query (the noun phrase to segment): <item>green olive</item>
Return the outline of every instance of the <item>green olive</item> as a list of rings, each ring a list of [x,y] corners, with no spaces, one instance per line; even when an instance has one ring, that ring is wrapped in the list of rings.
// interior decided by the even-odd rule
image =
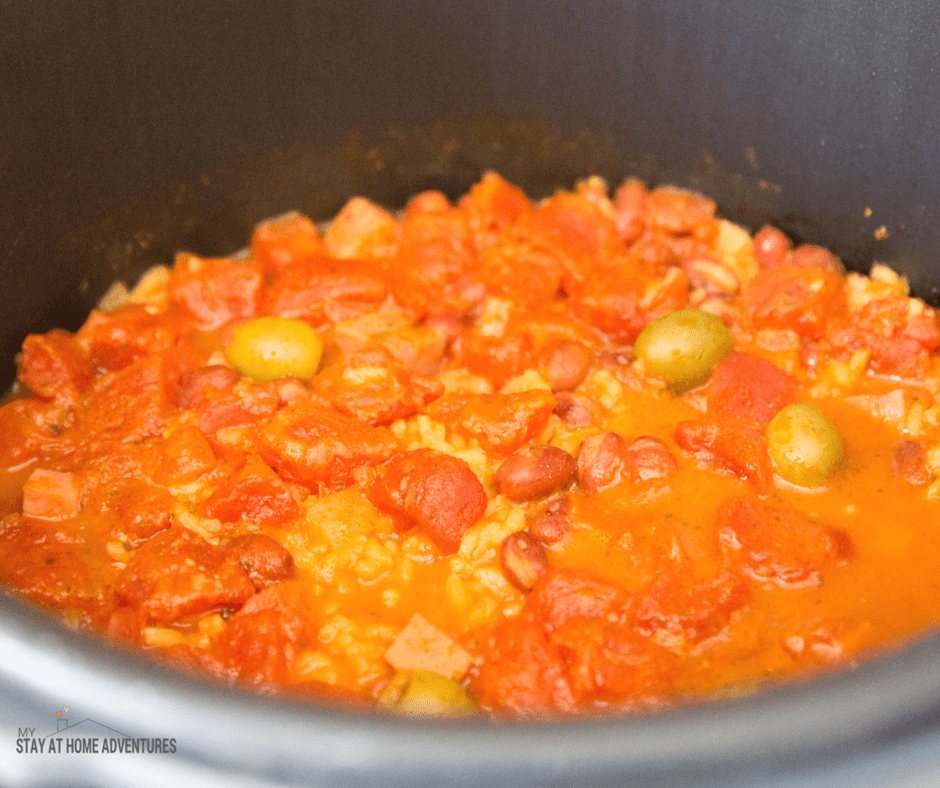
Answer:
[[[235,328],[231,343],[225,349],[226,358],[239,373],[255,380],[266,382],[289,376],[305,380],[311,379],[317,372],[323,348],[322,342],[316,331],[303,320],[271,316],[253,319]]]
[[[813,405],[798,403],[786,407],[779,411],[767,426],[766,431],[770,452],[779,476],[793,484],[804,487],[820,486],[844,457],[843,443],[834,424],[821,410]]]
[[[377,701],[378,707],[412,716],[473,716],[477,711],[477,705],[469,694],[458,682],[432,671],[414,669],[399,671],[387,686]]]
[[[654,321],[643,330],[636,341],[634,350],[637,356],[643,360],[650,374],[664,381],[674,390],[681,393],[704,383],[715,366],[733,348],[733,336],[719,317],[700,310],[686,309],[670,313]]]

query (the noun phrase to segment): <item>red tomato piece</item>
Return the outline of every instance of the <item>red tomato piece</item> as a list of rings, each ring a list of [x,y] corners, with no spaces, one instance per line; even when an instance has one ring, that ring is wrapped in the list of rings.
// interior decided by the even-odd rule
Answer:
[[[633,620],[638,631],[666,647],[682,650],[722,631],[728,624],[733,614],[748,603],[751,593],[742,578],[728,571],[712,579],[697,579],[682,573],[659,576],[642,594],[642,598],[633,614]]]
[[[316,227],[310,219],[295,211],[264,222],[256,226],[251,239],[252,256],[259,263],[264,275],[275,275],[294,262],[315,259],[322,254],[323,242]]]
[[[95,367],[76,338],[67,331],[54,330],[42,335],[30,335],[23,342],[18,374],[20,382],[37,396],[46,399],[53,399],[59,392],[68,393],[70,399],[74,399],[79,391],[83,390],[94,377]]]
[[[819,585],[822,570],[828,565],[847,557],[849,550],[848,537],[841,531],[814,523],[805,513],[792,509],[773,506],[751,497],[733,497],[722,502],[718,510],[718,531],[721,548],[727,560],[755,580],[771,582],[785,588],[792,588]]]
[[[483,705],[524,717],[545,717],[576,710],[576,700],[568,679],[566,667],[557,647],[550,643],[534,612],[527,605],[519,616],[500,622],[485,649],[485,656],[471,687]]]
[[[773,474],[766,438],[762,430],[726,417],[711,417],[700,421],[683,421],[677,425],[674,438],[678,446],[687,451],[704,467],[733,474],[751,482],[760,494],[769,490]]]
[[[618,266],[565,278],[564,286],[568,296],[568,307],[573,315],[608,335],[612,340],[619,343],[632,344],[648,322],[640,303],[645,291],[645,276],[638,266],[629,263]]]
[[[368,465],[377,465],[391,458],[400,448],[394,435],[385,428],[367,425],[355,418],[341,413],[329,406],[308,400],[300,400],[285,408],[272,418],[256,426],[254,432],[262,459],[277,470],[284,478],[310,486],[326,483],[332,485],[352,483],[353,471]]]
[[[830,331],[823,344],[832,354],[844,356],[861,349],[870,350],[869,368],[876,373],[915,378],[921,378],[926,374],[928,357],[940,346],[940,323],[935,310],[926,306],[923,311],[912,314],[906,298],[885,298],[869,302],[858,312],[847,317],[845,323]]]
[[[87,544],[84,535],[72,522],[53,525],[21,515],[16,521],[5,521],[0,529],[0,573],[6,587],[23,594],[39,605],[80,614],[82,623],[105,624],[113,603],[113,583],[117,573],[103,552],[99,555],[94,546]]]
[[[304,260],[293,263],[283,269],[280,274],[269,286],[264,300],[263,311],[267,314],[307,320],[318,329],[374,311],[386,298],[387,287],[375,265],[369,262],[354,259],[338,260],[324,257],[316,260]]]
[[[100,440],[112,440],[128,443],[148,436],[160,434],[165,426],[170,407],[167,394],[167,361],[161,354],[139,358],[123,369],[97,378],[88,395],[85,409],[72,432],[73,440],[86,441],[91,435]]]
[[[629,244],[639,239],[646,225],[647,199],[648,192],[641,181],[634,179],[626,180],[616,191],[613,200],[616,210],[615,220],[618,233],[625,242]]]
[[[233,320],[253,317],[257,314],[262,291],[263,279],[259,266],[253,262],[211,258],[202,258],[186,253],[177,256],[176,264],[170,276],[168,288],[171,300],[202,330],[213,330]]]
[[[626,250],[618,233],[613,213],[607,212],[584,194],[561,193],[544,202],[528,220],[528,224],[546,239],[548,247],[560,247],[570,253],[577,260],[596,265],[596,261],[608,259]]]
[[[118,599],[142,611],[153,622],[171,622],[183,616],[204,612],[215,607],[239,607],[255,594],[254,587],[244,570],[235,560],[227,559],[222,551],[186,528],[172,526],[143,543],[133,554],[119,578],[115,589]]]
[[[631,596],[621,587],[597,577],[583,570],[550,568],[537,582],[530,597],[548,634],[561,627],[570,619],[605,618],[611,616],[622,620],[632,604]]]
[[[196,426],[182,425],[173,430],[168,437],[155,443],[149,447],[142,464],[151,481],[162,486],[173,487],[189,484],[218,465],[217,460],[209,443]]]
[[[610,703],[641,702],[645,696],[649,700],[668,691],[679,671],[679,661],[673,654],[654,642],[623,625],[611,623],[602,618],[570,618],[562,627],[552,633],[549,639],[558,649],[567,666],[569,682],[573,692],[582,705],[590,701],[601,701]]]
[[[438,380],[411,373],[384,348],[374,347],[346,356],[337,364],[322,371],[313,382],[314,391],[328,401],[338,410],[372,425],[383,425],[419,412],[425,405],[444,394],[444,385]]]
[[[483,485],[464,460],[425,448],[397,455],[377,470],[377,479],[368,492],[369,498],[376,507],[393,515],[406,529],[416,525],[422,529],[446,555],[458,551],[463,534],[485,514],[488,501]]]
[[[842,277],[834,272],[788,265],[762,270],[749,282],[742,299],[744,308],[754,329],[789,329],[804,337],[817,337],[822,335],[828,323],[840,314],[843,307],[844,298]]]
[[[287,582],[270,586],[247,602],[242,609],[230,618],[214,644],[214,653],[226,667],[240,679],[250,684],[277,687],[285,684],[296,658],[305,646],[317,644],[316,634],[309,625],[311,614],[304,602],[302,591],[293,583]]]
[[[346,204],[332,221],[324,237],[324,245],[330,255],[342,259],[365,257],[381,257],[393,254],[399,234],[398,224],[388,212],[366,199],[356,196]]]
[[[134,547],[170,526],[174,500],[166,488],[154,485],[142,480],[131,478],[119,478],[110,483],[98,485],[87,493],[84,500],[86,510],[97,520],[106,519],[110,525],[110,537],[116,540],[127,541]]]
[[[430,215],[406,226],[398,252],[391,269],[394,273],[389,284],[396,301],[412,315],[418,318],[452,309],[463,314],[485,296],[485,289],[476,279],[478,259],[470,234],[461,217],[453,212],[442,215]]]
[[[727,356],[716,366],[709,381],[707,396],[709,412],[741,419],[764,426],[784,407],[797,401],[799,394],[799,385],[796,380],[769,360],[746,352],[733,352]]]
[[[459,209],[466,216],[466,220],[475,240],[476,248],[482,250],[495,241],[503,231],[532,210],[531,202],[525,193],[517,187],[510,184],[497,174],[489,172],[459,201]]]
[[[555,396],[549,392],[542,390],[531,390],[509,394],[477,394],[457,395],[445,397],[432,404],[428,409],[429,415],[469,438],[475,438],[486,451],[507,456],[534,438],[542,428],[555,407]]]
[[[529,238],[517,231],[511,234],[505,234],[488,246],[482,253],[477,275],[490,294],[511,300],[520,307],[550,303],[559,293],[563,275],[569,263],[556,247],[545,244],[539,244],[537,239]]]
[[[4,436],[0,443],[0,469],[12,471],[24,466],[38,457],[47,449],[59,443],[58,436],[66,421],[68,410],[60,404],[33,399],[16,399],[0,407],[0,435]]]
[[[110,371],[120,370],[135,360],[150,353],[170,348],[176,345],[186,330],[184,322],[177,316],[162,314],[152,314],[143,304],[126,304],[109,313],[94,310],[75,336],[96,367]]]
[[[285,526],[300,514],[300,509],[287,485],[279,476],[259,459],[255,457],[236,473],[228,478],[213,494],[198,507],[198,514],[203,517],[217,519],[225,523],[236,523],[245,521],[262,526]]]
[[[717,207],[714,200],[695,193],[664,187],[659,187],[649,192],[647,197],[646,220],[649,224],[674,235],[683,235],[692,233],[713,221]]]

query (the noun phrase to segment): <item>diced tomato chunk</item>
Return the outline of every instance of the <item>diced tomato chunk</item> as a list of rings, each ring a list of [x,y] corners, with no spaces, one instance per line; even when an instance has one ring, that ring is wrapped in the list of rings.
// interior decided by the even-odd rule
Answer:
[[[258,224],[252,234],[251,245],[253,258],[259,262],[262,271],[268,275],[276,274],[292,263],[302,260],[316,259],[321,253],[323,242],[316,227],[310,219],[296,212],[292,212]]]
[[[341,259],[386,256],[393,253],[399,233],[398,224],[390,213],[364,198],[357,197],[350,200],[341,210],[333,220],[324,237],[324,245],[330,255]]]
[[[576,700],[568,679],[566,667],[557,647],[550,643],[536,615],[527,605],[518,616],[506,620],[497,626],[490,641],[486,646],[484,660],[472,685],[472,689],[483,704],[521,716],[532,717],[543,717],[576,710]]]
[[[764,426],[784,407],[797,401],[799,393],[799,385],[796,380],[769,360],[746,352],[733,352],[724,358],[714,369],[708,385],[708,406],[710,412],[738,418]]]
[[[262,526],[283,526],[296,518],[301,511],[286,483],[256,456],[236,473],[225,481],[198,509],[199,516],[221,520],[226,523],[235,523],[245,521]]]
[[[823,333],[828,323],[841,313],[844,299],[842,277],[837,273],[814,268],[806,268],[790,265],[783,265],[777,268],[763,269],[751,281],[743,294],[743,307],[754,329],[789,329],[804,337],[818,337]]]
[[[821,571],[828,565],[847,557],[849,550],[848,538],[844,532],[815,523],[804,513],[797,510],[769,505],[755,498],[745,497],[733,497],[722,502],[718,510],[719,542],[727,560],[755,580],[772,582],[786,589],[820,584]]]
[[[113,584],[116,572],[110,563],[97,555],[93,561],[88,560],[89,553],[93,553],[73,521],[55,524],[22,516],[14,521],[4,521],[0,527],[0,574],[7,588],[23,594],[39,605],[80,614],[82,624],[104,625],[113,605]]]
[[[218,463],[211,446],[199,429],[192,425],[184,424],[172,430],[168,437],[153,444],[149,449],[142,463],[149,478],[156,484],[172,487],[184,485],[194,481],[215,467]]]
[[[112,439],[123,442],[131,442],[163,431],[169,411],[167,371],[168,362],[161,354],[140,358],[119,371],[100,376],[92,386],[86,401],[87,406],[72,434],[84,442],[91,436],[103,440]]]
[[[397,419],[406,418],[420,411],[425,405],[443,394],[444,386],[440,381],[411,373],[395,360],[389,352],[380,347],[373,347],[348,356],[319,374],[313,382],[314,391],[328,401],[338,410],[373,425],[388,424]]]
[[[179,254],[169,282],[169,293],[173,302],[203,330],[213,330],[233,320],[254,317],[258,311],[263,285],[263,278],[258,265],[251,262],[211,258],[200,258],[190,254]]]
[[[388,288],[374,265],[365,261],[351,259],[339,260],[324,257],[313,260],[302,260],[288,265],[269,286],[264,300],[263,311],[267,314],[306,320],[319,329],[341,321],[355,318],[376,309],[386,298]]]
[[[207,396],[205,389],[209,388],[220,389],[232,388],[240,379],[239,373],[230,367],[223,365],[210,365],[195,370],[183,376],[176,387],[175,402],[180,409],[196,408]]]
[[[843,324],[830,331],[824,340],[823,345],[834,355],[847,355],[859,350],[870,351],[869,368],[877,373],[921,379],[926,373],[928,357],[940,346],[940,321],[935,310],[929,307],[912,313],[907,298],[886,298],[871,301],[859,311],[847,316]]]
[[[484,450],[507,456],[534,438],[554,410],[556,398],[550,392],[542,390],[532,390],[508,394],[455,395],[442,398],[428,407],[428,412],[431,417],[441,421],[459,433],[477,439]]]
[[[466,531],[484,515],[488,501],[483,485],[465,461],[427,448],[400,454],[378,469],[376,481],[368,491],[369,498],[376,507],[393,515],[406,529],[417,524],[445,554],[456,552]]]
[[[752,483],[758,492],[762,493],[769,489],[773,475],[767,441],[762,430],[733,419],[715,416],[704,420],[681,422],[677,425],[674,438],[678,446],[690,452],[699,464],[707,468],[731,473]]]
[[[450,213],[442,215],[430,215],[406,226],[400,246],[392,268],[394,275],[389,283],[396,301],[412,315],[419,318],[449,309],[465,312],[485,296],[485,288],[476,278],[477,254],[467,228],[459,216]]]
[[[568,296],[568,306],[572,314],[608,335],[613,341],[632,344],[648,322],[640,303],[645,291],[645,276],[633,264],[626,264],[593,272],[587,276],[567,277],[564,286]]]
[[[59,404],[33,399],[16,399],[0,407],[0,435],[4,436],[0,443],[0,469],[12,471],[25,465],[39,456],[45,448],[55,443],[68,412],[66,408]]]
[[[673,573],[656,578],[641,594],[642,598],[633,614],[633,619],[639,631],[666,647],[682,650],[718,633],[726,627],[734,613],[749,602],[750,592],[743,578],[731,572],[725,572],[713,578],[698,579],[683,573]]]
[[[218,637],[214,650],[226,667],[247,683],[275,687],[284,685],[301,650],[317,643],[316,634],[309,623],[311,616],[302,591],[295,583],[287,582],[272,585],[247,602],[239,612],[230,617],[225,628]]]
[[[712,220],[717,207],[715,201],[697,193],[665,187],[660,187],[650,191],[647,197],[646,219],[648,223],[672,234],[688,234]]]
[[[479,182],[472,187],[469,193],[460,200],[459,207],[467,218],[467,223],[473,234],[477,248],[482,249],[489,245],[507,228],[533,209],[531,201],[521,189],[510,184],[500,176],[492,172],[487,172]]]
[[[280,394],[277,382],[265,383],[238,379],[239,376],[221,372],[226,367],[205,367],[184,377],[176,391],[176,398],[180,406],[197,411],[200,417],[199,428],[211,440],[219,429],[250,426],[275,413],[280,407]]]
[[[610,615],[621,620],[632,604],[631,596],[621,587],[582,570],[568,569],[551,569],[537,581],[530,598],[548,634],[562,626],[571,618],[606,618]]]
[[[556,247],[538,243],[537,238],[528,238],[518,232],[510,236],[506,234],[487,248],[482,254],[477,275],[491,295],[510,299],[516,304],[523,308],[527,305],[538,305],[550,302],[558,295],[563,275],[569,263]]]
[[[341,413],[329,406],[308,400],[300,400],[280,411],[277,415],[254,428],[261,457],[285,478],[307,485],[327,484],[332,485],[351,483],[353,471],[364,466],[379,464],[387,460],[400,449],[395,435],[384,428],[367,425],[355,418]]]
[[[153,314],[143,304],[126,304],[109,313],[94,310],[75,336],[95,365],[104,370],[115,371],[124,368],[136,359],[157,351],[168,349],[176,345],[186,330],[185,322],[177,315]]]
[[[115,591],[120,600],[143,611],[151,622],[171,622],[183,616],[200,613],[215,607],[239,607],[254,595],[255,589],[243,568],[234,560],[227,560],[223,552],[186,528],[172,527],[159,533],[141,545],[132,556],[118,580]]]
[[[548,241],[547,246],[566,250],[577,260],[582,260],[595,265],[597,260],[608,259],[625,250],[617,229],[613,213],[605,211],[583,194],[561,193],[544,202],[528,220],[528,224]]]
[[[42,335],[30,335],[23,342],[18,374],[20,382],[37,396],[46,399],[53,399],[58,392],[72,391],[72,396],[86,387],[95,374],[95,367],[75,337],[67,331],[54,330]]]
[[[679,659],[658,644],[622,624],[612,623],[604,619],[574,617],[550,635],[549,641],[558,648],[567,665],[570,687],[582,705],[590,700],[614,703],[640,702],[645,696],[650,699],[668,691],[679,671]]]
[[[98,485],[85,496],[86,509],[97,519],[107,518],[111,523],[110,537],[128,542],[134,547],[170,526],[174,500],[166,488],[133,478],[118,478],[110,483]]]

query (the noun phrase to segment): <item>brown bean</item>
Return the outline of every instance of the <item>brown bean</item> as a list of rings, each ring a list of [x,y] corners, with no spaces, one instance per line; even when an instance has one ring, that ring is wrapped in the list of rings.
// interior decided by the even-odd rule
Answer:
[[[240,379],[239,373],[230,367],[223,365],[210,365],[195,370],[183,376],[178,383],[175,397],[177,406],[182,410],[188,409],[200,396],[203,390],[208,387],[219,389],[227,388],[236,384]]]
[[[573,394],[563,392],[556,395],[556,404],[554,412],[568,428],[573,429],[589,426],[593,421],[593,413],[583,398]]]
[[[529,532],[537,539],[543,543],[549,545],[557,544],[565,539],[571,531],[571,523],[569,516],[571,506],[569,496],[563,495],[549,502],[533,519],[529,525]]]
[[[812,268],[840,274],[844,274],[844,269],[839,259],[828,250],[817,245],[802,244],[785,255],[784,259],[786,263],[803,268]]]
[[[682,266],[693,288],[702,290],[709,295],[729,296],[737,293],[740,285],[738,277],[731,269],[719,262],[705,257],[698,257],[684,262]]]
[[[640,237],[645,226],[646,213],[647,191],[643,183],[635,179],[630,179],[623,183],[616,191],[614,197],[614,202],[616,209],[616,224],[617,232],[627,244],[632,243]]]
[[[926,463],[926,452],[919,442],[907,440],[895,444],[893,452],[893,469],[895,477],[917,486],[926,484],[931,480],[931,475]]]
[[[253,585],[259,590],[274,583],[289,579],[293,575],[294,561],[289,551],[273,539],[261,534],[246,534],[235,538],[227,544],[226,553],[240,563],[247,573]]]
[[[677,470],[677,463],[675,458],[662,441],[654,437],[643,436],[638,438],[626,448],[624,458],[626,475],[635,482],[666,478]]]
[[[626,447],[623,438],[615,433],[608,433],[592,436],[582,442],[577,459],[577,473],[580,484],[588,491],[595,492],[605,489],[621,481],[624,468]]]
[[[493,476],[497,492],[516,502],[530,501],[549,494],[563,487],[575,477],[577,465],[573,457],[560,448],[544,445],[536,445],[520,449],[504,461]]]
[[[546,552],[542,544],[532,536],[524,531],[520,531],[510,535],[503,540],[500,552],[500,561],[504,576],[513,586],[523,591],[530,591],[541,576],[546,572],[548,565]]]
[[[545,362],[545,372],[546,378],[553,391],[569,391],[577,387],[585,378],[590,370],[592,358],[591,350],[583,343],[572,340],[562,340],[551,352]]]
[[[784,256],[792,247],[791,241],[777,228],[770,226],[765,226],[753,237],[754,253],[758,266],[762,269],[776,268],[784,264]]]

